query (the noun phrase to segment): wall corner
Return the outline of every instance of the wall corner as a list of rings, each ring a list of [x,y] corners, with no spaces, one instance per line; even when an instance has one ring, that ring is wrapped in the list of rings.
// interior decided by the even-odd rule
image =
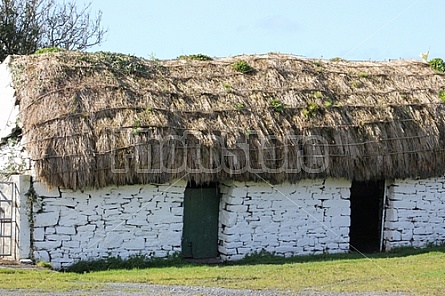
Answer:
[[[25,175],[11,175],[11,181],[15,183],[17,192],[16,201],[16,205],[17,209],[15,218],[18,231],[16,235],[16,252],[15,257],[19,260],[26,259],[30,259],[31,249],[31,223],[32,217],[30,217],[30,207],[32,206],[29,202],[29,198],[28,194],[31,187],[31,176]]]

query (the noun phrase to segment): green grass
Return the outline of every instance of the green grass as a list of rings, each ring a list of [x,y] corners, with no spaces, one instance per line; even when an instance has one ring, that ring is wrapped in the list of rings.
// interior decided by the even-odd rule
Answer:
[[[279,258],[270,254],[259,254],[248,257],[240,262],[220,265],[196,265],[183,262],[175,266],[156,267],[143,269],[119,270],[111,270],[78,274],[80,273],[57,272],[46,270],[0,269],[0,289],[36,289],[44,291],[97,290],[105,283],[117,282],[174,285],[211,286],[242,289],[270,289],[297,292],[302,290],[324,292],[407,292],[416,295],[442,295],[445,278],[445,247],[436,247],[422,250],[403,249],[390,253],[369,255],[368,259],[358,254],[327,255],[286,258]]]
[[[234,70],[242,73],[245,74],[255,71],[253,70],[256,70],[245,61],[244,60],[240,60],[232,65],[232,66]]]

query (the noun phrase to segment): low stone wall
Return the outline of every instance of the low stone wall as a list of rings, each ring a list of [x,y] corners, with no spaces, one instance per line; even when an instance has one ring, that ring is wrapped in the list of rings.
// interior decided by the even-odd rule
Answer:
[[[406,246],[419,247],[424,247],[430,244],[440,244],[445,242],[445,178],[437,178],[414,180],[396,180],[388,186],[387,192],[386,213],[384,228],[384,242],[385,250],[389,250],[395,247],[402,247]]]
[[[221,185],[222,199],[220,205],[219,253],[224,260],[233,260],[242,259],[245,255],[262,249],[284,256],[312,254],[348,252],[349,248],[350,200],[349,202],[351,182],[346,180],[305,180],[293,185],[287,184],[279,185],[274,188],[264,183],[226,183]]]
[[[96,191],[74,192],[70,191],[48,190],[38,182],[34,183],[34,188],[37,194],[37,198],[34,203],[33,212],[34,227],[33,232],[34,259],[51,262],[56,269],[62,268],[82,259],[97,259],[109,256],[120,256],[124,258],[134,254],[143,254],[161,257],[181,251],[181,243],[183,215],[183,200],[186,183],[181,181],[173,184],[129,186],[118,188],[106,188]]]
[[[79,260],[103,258],[109,256],[120,256],[124,258],[134,254],[143,254],[163,257],[170,253],[181,252],[181,240],[183,225],[183,208],[185,181],[172,184],[131,186],[119,188],[107,188],[95,191],[76,192],[60,190],[49,190],[38,182],[34,182],[34,189],[37,195],[33,208],[33,246],[35,259],[51,262],[56,269],[66,267]],[[350,185],[348,180],[304,180],[294,185],[281,185],[274,188],[266,184],[256,183],[225,183],[220,185],[222,197],[220,202],[219,227],[219,252],[223,260],[234,260],[241,259],[246,255],[262,249],[284,256],[310,254],[348,252],[350,213],[349,201]]]

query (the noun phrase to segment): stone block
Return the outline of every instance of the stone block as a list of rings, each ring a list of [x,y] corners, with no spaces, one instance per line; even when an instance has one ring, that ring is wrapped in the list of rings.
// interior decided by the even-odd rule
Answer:
[[[34,242],[34,246],[36,249],[37,250],[48,250],[55,249],[60,247],[62,243],[61,241],[46,241],[42,242]]]
[[[34,227],[41,227],[54,226],[58,224],[59,218],[59,212],[45,212],[43,213],[39,213],[35,215]]]
[[[243,205],[247,199],[246,196],[239,196],[231,195],[227,197],[226,203],[229,205]]]
[[[339,217],[343,215],[344,216],[349,216],[350,209],[348,208],[341,208],[333,207],[331,208],[327,208],[324,213],[325,217]]]
[[[72,235],[76,234],[76,230],[75,227],[71,226],[72,227],[56,226],[55,229],[57,234],[66,235]]]
[[[330,250],[330,253],[332,250],[339,249],[339,244],[337,243],[328,243],[326,246],[326,248]]]
[[[143,217],[132,217],[127,220],[125,224],[127,225],[134,226],[140,226],[147,225],[149,224],[147,220],[146,216],[141,216]]]
[[[145,239],[142,237],[136,237],[132,239],[127,241],[124,241],[121,246],[122,249],[131,250],[143,250],[145,247]]]
[[[45,232],[43,227],[35,227],[33,230],[33,235],[34,241],[44,241],[45,239]]]
[[[332,196],[332,194],[318,193],[320,192],[313,193],[312,191],[311,195],[311,199],[317,200],[321,200],[324,201],[333,199]]]
[[[420,210],[433,210],[437,207],[434,204],[429,201],[422,200],[418,200],[414,203],[416,203],[416,208]]]
[[[390,203],[394,201],[401,201],[407,198],[406,197],[404,194],[395,193],[391,191],[389,191],[387,196],[389,201],[390,201]]]
[[[47,235],[46,237],[46,241],[67,241],[71,240],[71,236],[69,235],[53,234],[51,235]]]
[[[313,238],[307,237],[303,237],[298,239],[297,240],[297,246],[300,247],[314,246],[315,244],[315,240]]]
[[[331,226],[335,228],[338,227],[346,227],[350,226],[351,220],[349,216],[338,216],[336,217],[332,217]]]
[[[42,250],[40,251],[34,251],[34,257],[37,262],[41,261],[46,262],[50,262],[50,257],[48,251]]]
[[[67,227],[72,226],[82,226],[87,225],[88,221],[88,220],[87,216],[81,215],[79,215],[77,219],[75,218],[71,218],[69,219],[65,218],[60,220],[59,225]]]
[[[104,212],[104,219],[109,219],[111,215],[112,216],[117,216],[121,214],[121,210],[117,208],[112,208],[110,209],[106,209]]]
[[[385,228],[387,228],[393,230],[414,229],[414,224],[411,222],[406,222],[398,220],[401,222],[397,222],[385,223]]]
[[[398,241],[402,240],[402,237],[401,232],[397,231],[385,231],[384,234],[385,239],[389,240],[390,241]]]
[[[175,208],[171,208],[171,213],[176,216],[181,216],[182,218],[183,214],[183,210],[184,211],[183,207],[173,207]]]
[[[238,240],[244,243],[249,242],[253,241],[252,240],[252,234],[250,233],[247,233],[239,235]]]
[[[325,208],[349,208],[350,206],[350,202],[347,200],[340,199],[336,200],[332,199],[331,200],[327,200],[323,201],[322,206]]]
[[[100,245],[105,248],[109,249],[110,248],[118,248],[122,246],[123,240],[120,234],[115,232],[110,232],[112,233],[108,233],[105,237],[101,239],[101,241]]]
[[[292,253],[294,253],[296,250],[296,248],[292,246],[279,246],[275,248],[275,252],[279,254]]]
[[[416,203],[413,199],[413,201],[408,200],[404,200],[400,201],[397,200],[392,202],[391,206],[396,209],[409,209],[411,210],[415,208],[416,207]]]
[[[77,229],[77,233],[83,236],[85,235],[87,237],[91,237],[92,233],[93,235],[96,229],[96,225],[92,224],[93,225],[78,226]]]
[[[183,221],[183,220],[182,216],[172,215],[173,214],[166,212],[162,213],[157,213],[157,210],[154,215],[147,216],[147,220],[149,223],[160,224],[166,224],[168,228],[168,224],[171,223],[179,223]]]
[[[422,196],[422,200],[427,201],[437,201],[438,199],[438,197],[436,193],[434,192],[432,193],[423,193]]]
[[[250,207],[250,209],[270,209],[272,206],[272,201],[266,200],[257,200],[257,201],[252,203]]]
[[[235,261],[243,259],[245,256],[246,255],[239,254],[235,254],[233,255],[226,255],[226,260],[229,261]]]
[[[248,206],[244,205],[234,205],[228,204],[226,208],[227,211],[232,212],[242,213],[247,212]]]
[[[235,224],[236,223],[237,215],[236,213],[223,210],[223,211],[220,212],[219,218],[219,222],[224,225],[229,226],[231,226]]]
[[[433,233],[433,229],[432,228],[428,226],[429,227],[415,227],[413,230],[413,234],[414,236],[419,235],[425,235],[423,236],[431,235]]]
[[[170,223],[169,226],[168,231],[171,232],[182,232],[183,226],[183,224],[181,223]]]
[[[238,248],[236,248],[236,253],[239,255],[243,255],[243,257],[250,253],[252,250],[250,248],[240,247]]]
[[[408,184],[404,185],[400,184],[399,185],[395,185],[393,188],[395,194],[416,195],[415,194],[417,193],[417,189],[412,184]]]
[[[44,228],[45,234],[45,236],[50,234],[54,234],[56,233],[55,228],[56,227],[46,227]]]
[[[413,234],[412,230],[404,230],[403,232],[402,230],[401,236],[401,240],[406,241],[411,241],[413,238]]]
[[[73,241],[63,241],[62,243],[62,247],[69,248],[77,249],[79,251],[77,252],[73,252],[75,253],[79,253],[82,251],[78,248],[80,248],[80,242],[75,240],[71,240]]]
[[[295,202],[305,208],[310,207],[321,207],[322,205],[322,201],[317,199],[307,199],[303,200],[298,200]]]
[[[386,217],[386,221],[389,221],[394,222],[398,221],[399,217],[398,218],[398,213],[397,209],[392,208],[388,208],[385,213]]]
[[[181,234],[177,232],[164,232],[159,234],[158,239],[159,244],[164,245],[173,246],[171,245],[176,245],[181,243]]]
[[[429,216],[428,215],[427,217],[428,213],[423,211],[417,210],[415,211],[418,212],[417,216],[414,216],[412,219],[412,220],[415,224],[415,227],[417,227],[416,225],[417,223],[430,224],[431,222],[431,220]]]
[[[61,196],[61,192],[60,192],[58,187],[54,187],[50,188],[44,184],[40,182],[34,182],[33,185],[33,187],[37,195],[43,197],[59,197]]]

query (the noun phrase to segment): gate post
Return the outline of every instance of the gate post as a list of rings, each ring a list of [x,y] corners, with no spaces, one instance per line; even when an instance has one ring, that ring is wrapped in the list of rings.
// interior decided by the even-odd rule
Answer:
[[[17,260],[28,259],[30,258],[31,250],[31,237],[30,220],[33,217],[29,217],[30,213],[31,213],[29,207],[31,206],[28,201],[28,197],[27,194],[30,188],[31,183],[31,177],[23,175],[11,175],[11,180],[16,186],[16,199],[15,203],[17,207],[15,220],[17,226],[16,228],[18,232],[15,236],[16,242],[14,242],[15,250],[15,257]]]

